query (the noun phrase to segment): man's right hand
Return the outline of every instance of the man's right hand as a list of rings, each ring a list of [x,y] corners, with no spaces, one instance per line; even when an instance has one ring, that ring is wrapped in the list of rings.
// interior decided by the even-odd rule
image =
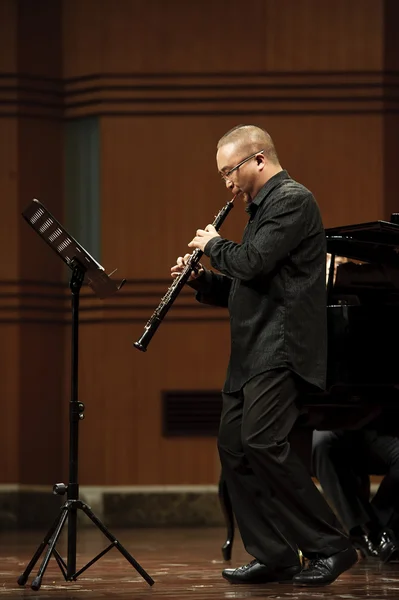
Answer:
[[[190,254],[187,254],[183,257],[178,257],[176,261],[176,265],[171,268],[171,275],[173,279],[179,276],[187,264],[187,263],[191,256]],[[190,277],[187,281],[192,281],[198,278],[204,271],[204,267],[198,262],[196,271],[192,270]]]

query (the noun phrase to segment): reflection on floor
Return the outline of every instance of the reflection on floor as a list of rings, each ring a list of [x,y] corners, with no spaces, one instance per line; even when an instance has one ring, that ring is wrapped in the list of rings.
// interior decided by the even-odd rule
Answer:
[[[113,530],[119,540],[156,582],[151,588],[124,557],[114,548],[90,567],[74,582],[65,582],[53,557],[46,570],[39,591],[32,591],[30,585],[40,565],[40,558],[25,587],[20,587],[17,582],[43,537],[44,532],[4,532],[0,534],[0,594],[6,598],[59,599],[116,599],[143,600],[151,598],[197,599],[245,599],[334,600],[367,598],[371,600],[397,600],[399,596],[399,564],[382,565],[376,560],[361,561],[330,586],[314,588],[296,588],[290,584],[276,584],[244,586],[231,585],[221,578],[221,570],[227,565],[223,562],[220,548],[224,540],[224,530],[215,528],[201,529],[165,529]],[[88,527],[78,530],[77,557],[77,569],[83,567],[109,543],[97,530]],[[232,566],[238,566],[251,560],[237,539],[233,552]],[[65,560],[66,548],[66,530],[56,547]]]

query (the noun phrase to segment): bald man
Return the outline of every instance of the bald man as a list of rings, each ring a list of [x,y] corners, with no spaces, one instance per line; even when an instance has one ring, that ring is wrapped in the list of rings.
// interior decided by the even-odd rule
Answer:
[[[255,558],[248,564],[235,569],[225,569],[222,576],[232,583],[260,583],[289,580],[298,585],[327,585],[356,562],[357,554],[305,468],[290,447],[288,436],[298,415],[297,400],[303,387],[324,388],[326,372],[326,259],[325,234],[318,206],[311,192],[290,177],[280,164],[274,144],[268,132],[254,125],[239,125],[226,133],[217,144],[217,167],[224,184],[233,195],[242,195],[249,218],[240,244],[221,238],[212,225],[198,231],[188,247],[202,250],[218,273],[202,268],[192,275],[190,285],[196,289],[199,302],[228,307],[231,327],[231,353],[223,394],[223,406],[218,443],[221,462],[241,536],[247,551]],[[178,258],[170,273],[177,277],[187,261],[187,256]],[[299,550],[309,561],[304,569],[300,565]]]

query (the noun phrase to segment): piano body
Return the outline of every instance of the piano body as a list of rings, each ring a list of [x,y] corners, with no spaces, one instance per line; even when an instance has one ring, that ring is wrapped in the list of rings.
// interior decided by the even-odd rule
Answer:
[[[290,441],[298,454],[310,470],[312,434],[314,429],[359,429],[371,424],[373,428],[386,433],[399,434],[399,221],[399,215],[393,214],[390,221],[377,221],[326,229],[327,251],[331,256],[327,277],[327,306],[328,340],[327,385],[326,391],[306,392],[300,400],[302,410],[290,437]],[[234,534],[234,519],[227,488],[222,475],[219,484],[219,496],[227,527],[227,537],[222,549],[223,559],[230,560]],[[341,256],[347,261],[334,268]]]

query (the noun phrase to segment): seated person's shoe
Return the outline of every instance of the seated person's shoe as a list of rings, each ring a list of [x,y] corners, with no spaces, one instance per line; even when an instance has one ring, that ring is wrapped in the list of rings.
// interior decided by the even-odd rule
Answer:
[[[350,536],[350,541],[356,550],[358,550],[364,558],[378,558],[379,556],[378,551],[376,547],[369,537],[365,534],[362,535]]]
[[[319,586],[331,584],[337,577],[356,563],[358,559],[356,549],[351,546],[350,547],[327,558],[323,558],[311,559],[305,568],[298,574],[293,577],[294,585]]]
[[[262,564],[258,560],[254,559],[249,564],[233,569],[224,569],[222,572],[222,576],[231,583],[236,584],[249,584],[277,582],[291,581],[294,575],[300,572],[301,568],[299,564],[284,568],[278,569],[273,569]]]
[[[380,560],[384,563],[399,560],[399,546],[397,541],[392,532],[388,530],[381,532],[376,547]]]

